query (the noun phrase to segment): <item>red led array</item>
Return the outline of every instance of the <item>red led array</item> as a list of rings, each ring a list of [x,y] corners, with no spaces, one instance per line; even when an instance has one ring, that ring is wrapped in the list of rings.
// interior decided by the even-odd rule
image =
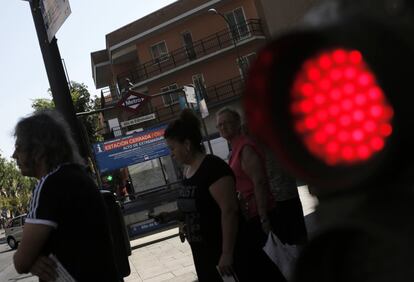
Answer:
[[[305,62],[295,78],[291,94],[292,99],[291,112],[294,117],[296,131],[303,139],[304,144],[311,153],[329,165],[352,164],[367,160],[377,152],[383,149],[386,139],[392,134],[392,127],[391,122],[394,111],[387,101],[383,91],[377,83],[374,73],[369,69],[360,52],[355,50],[335,49],[322,52]]]

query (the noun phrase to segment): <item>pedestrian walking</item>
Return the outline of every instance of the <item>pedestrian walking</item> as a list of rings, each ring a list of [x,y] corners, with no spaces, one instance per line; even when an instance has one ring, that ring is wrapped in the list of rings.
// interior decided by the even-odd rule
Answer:
[[[229,275],[233,273],[234,255],[239,218],[238,213],[238,207],[235,188],[234,175],[230,167],[221,159],[213,155],[206,155],[202,141],[202,137],[200,129],[200,122],[191,110],[185,108],[178,119],[169,124],[165,132],[165,137],[173,158],[180,163],[185,165],[183,185],[177,204],[183,218],[185,236],[190,245],[199,282],[222,282],[219,272],[224,275]]]
[[[262,249],[265,244],[269,232],[273,229],[272,222],[274,218],[275,208],[276,204],[269,185],[265,163],[265,158],[258,144],[251,138],[242,132],[240,115],[235,111],[229,108],[223,108],[217,114],[217,127],[221,136],[227,140],[231,146],[231,155],[229,160],[229,164],[236,176],[236,188],[239,198],[240,208],[244,214],[246,222],[242,226],[240,232],[243,244],[241,252],[243,251],[250,254],[250,259],[246,264],[246,269],[250,270],[251,281],[285,281],[277,266],[272,262]],[[256,272],[252,272],[251,269],[256,269]]]
[[[78,151],[67,124],[59,113],[55,111],[43,111],[22,119],[17,124],[15,128],[15,149],[13,156],[23,176],[38,178],[39,182],[33,191],[23,233],[23,237],[18,249],[14,255],[14,264],[18,273],[26,273],[30,272],[42,281],[54,281],[57,276],[56,261],[51,258],[51,254],[56,258],[76,281],[104,281],[111,282],[118,281],[108,224],[108,217],[103,200],[94,182],[89,176],[79,155]]]

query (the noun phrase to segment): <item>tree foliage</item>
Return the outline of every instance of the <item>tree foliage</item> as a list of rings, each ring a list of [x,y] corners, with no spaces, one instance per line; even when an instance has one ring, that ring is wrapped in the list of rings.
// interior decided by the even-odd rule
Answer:
[[[36,181],[34,178],[30,178],[22,176],[17,167],[14,161],[7,160],[0,155],[0,208],[7,211],[9,216],[13,216],[24,213],[27,211],[28,206],[32,189],[34,188]]]
[[[85,84],[72,81],[71,84],[72,86],[70,90],[73,103],[76,113],[84,112],[88,112],[97,109],[100,102],[98,97],[96,95],[92,98]],[[104,139],[98,133],[98,117],[95,113],[94,115],[86,115],[79,117],[79,118],[85,129],[88,135],[89,141],[90,143],[94,143],[98,141],[102,141]],[[53,100],[44,98],[33,99],[32,108],[36,111],[38,111],[46,109],[50,109],[55,107]],[[50,89],[49,92],[50,96],[52,96]]]

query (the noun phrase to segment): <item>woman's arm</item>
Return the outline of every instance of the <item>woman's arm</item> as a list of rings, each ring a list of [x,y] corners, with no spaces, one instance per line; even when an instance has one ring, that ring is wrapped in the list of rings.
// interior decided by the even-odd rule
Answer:
[[[233,178],[230,176],[224,176],[212,184],[209,189],[212,196],[220,207],[221,211],[222,242],[222,254],[218,263],[219,268],[221,273],[230,275],[232,270],[231,266],[233,263],[233,254],[236,240],[238,225],[238,204],[235,189],[235,184]]]
[[[46,281],[52,280],[56,275],[55,269],[56,265],[52,260],[47,257],[41,256],[41,251],[50,235],[53,227],[41,224],[32,224],[26,222],[24,225],[23,235],[22,240],[13,258],[15,268],[18,273],[26,273],[30,272]]]
[[[265,175],[265,169],[258,154],[254,150],[251,146],[245,146],[242,150],[241,157],[241,165],[242,169],[246,174],[250,178],[254,185],[254,191],[257,208],[262,224],[263,229],[267,233],[270,229],[270,223],[267,215],[267,211],[269,186],[266,173]]]

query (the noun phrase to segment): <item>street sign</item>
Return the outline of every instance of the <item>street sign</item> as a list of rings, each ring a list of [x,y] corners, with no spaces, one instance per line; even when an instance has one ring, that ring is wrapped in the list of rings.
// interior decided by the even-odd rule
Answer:
[[[62,25],[66,19],[71,13],[71,11],[68,0],[41,0],[39,3],[44,22],[44,24],[47,34],[49,42],[51,42],[56,33]]]
[[[197,100],[194,88],[193,86],[183,86],[186,97],[186,99],[187,103],[191,103],[196,104],[197,102]]]
[[[124,97],[118,104],[118,106],[134,112],[138,112],[139,109],[150,100],[150,96],[142,94],[143,93],[136,92],[132,90],[129,90],[127,94]]]
[[[147,121],[155,119],[156,117],[155,113],[154,113],[147,115],[138,117],[136,118],[125,121],[124,121],[120,123],[121,127],[125,127],[138,124]]]

